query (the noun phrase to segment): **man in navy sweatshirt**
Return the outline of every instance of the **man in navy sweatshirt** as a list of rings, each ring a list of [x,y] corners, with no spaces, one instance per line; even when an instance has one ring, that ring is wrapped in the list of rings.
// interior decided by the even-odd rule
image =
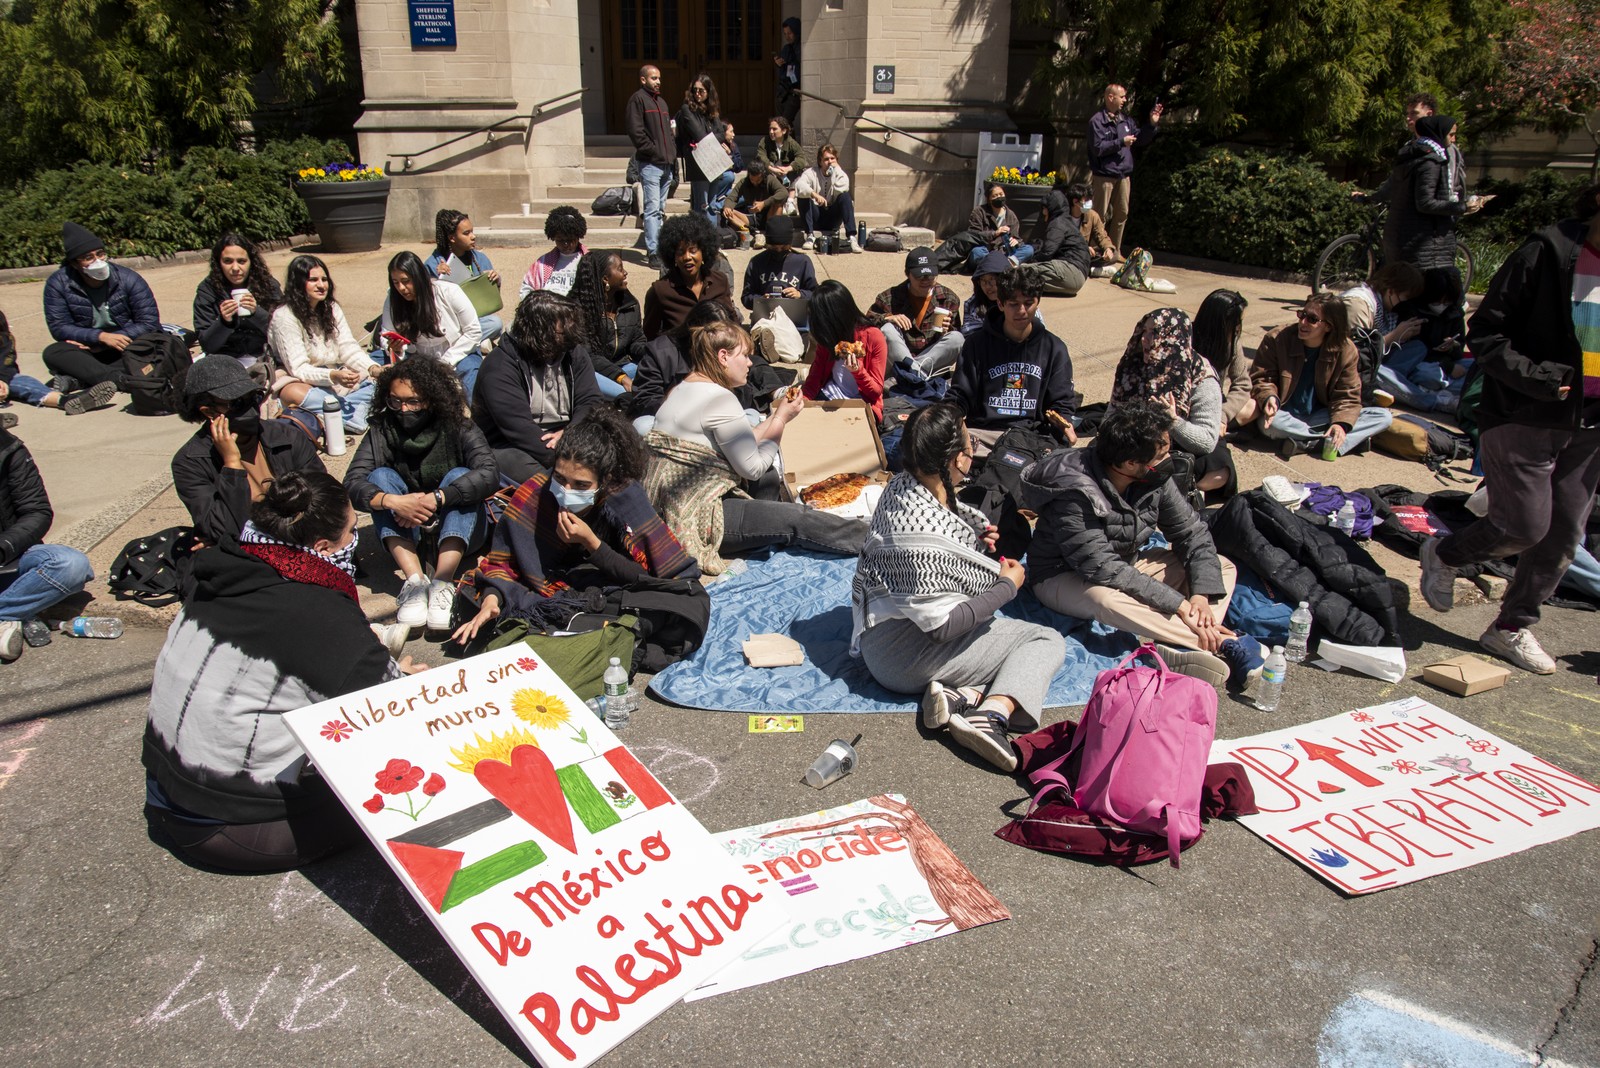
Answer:
[[[766,228],[767,247],[753,257],[746,268],[741,299],[746,309],[753,309],[756,297],[781,297],[810,299],[817,285],[810,256],[793,249],[794,221],[791,217],[779,215],[769,220]]]
[[[1074,388],[1071,359],[1065,343],[1034,319],[1040,300],[1041,282],[1024,268],[1014,268],[1000,276],[998,294],[1001,307],[992,312],[982,328],[967,336],[947,399],[964,409],[974,448],[983,456],[1006,430],[1016,425],[1056,435],[1072,446],[1076,441],[1074,418],[1080,399]]]

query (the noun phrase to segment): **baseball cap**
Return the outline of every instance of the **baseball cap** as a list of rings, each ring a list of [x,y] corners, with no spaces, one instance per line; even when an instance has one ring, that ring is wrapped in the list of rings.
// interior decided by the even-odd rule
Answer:
[[[908,254],[905,261],[905,272],[920,278],[930,278],[936,276],[938,272],[934,264],[934,259],[932,251],[923,245],[911,250]]]

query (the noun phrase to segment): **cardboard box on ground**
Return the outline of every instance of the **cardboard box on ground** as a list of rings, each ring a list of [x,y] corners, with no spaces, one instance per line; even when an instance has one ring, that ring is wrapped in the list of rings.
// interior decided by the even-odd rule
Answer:
[[[863,399],[812,401],[786,426],[780,443],[785,482],[797,500],[804,489],[831,476],[839,474],[858,474],[881,486],[888,481],[887,460],[873,411]]]
[[[1463,655],[1425,666],[1423,670],[1423,680],[1460,696],[1469,696],[1503,686],[1509,677],[1509,670],[1502,666],[1490,663],[1470,654]]]

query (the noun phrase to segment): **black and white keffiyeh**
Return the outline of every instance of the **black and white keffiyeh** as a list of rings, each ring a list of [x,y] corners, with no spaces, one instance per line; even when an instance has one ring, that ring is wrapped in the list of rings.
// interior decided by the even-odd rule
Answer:
[[[891,479],[874,513],[852,587],[852,655],[858,655],[860,638],[866,629],[888,619],[907,618],[925,632],[939,628],[956,606],[991,589],[999,573],[999,563],[981,552],[982,536],[988,521],[981,511],[957,501],[956,513],[941,505],[934,495],[908,472]]]

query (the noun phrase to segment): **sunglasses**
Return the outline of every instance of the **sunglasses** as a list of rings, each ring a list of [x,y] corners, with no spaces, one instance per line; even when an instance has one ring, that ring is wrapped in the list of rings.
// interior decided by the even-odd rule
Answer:
[[[1326,320],[1303,310],[1296,313],[1298,319],[1305,324],[1313,326],[1320,325]]]

